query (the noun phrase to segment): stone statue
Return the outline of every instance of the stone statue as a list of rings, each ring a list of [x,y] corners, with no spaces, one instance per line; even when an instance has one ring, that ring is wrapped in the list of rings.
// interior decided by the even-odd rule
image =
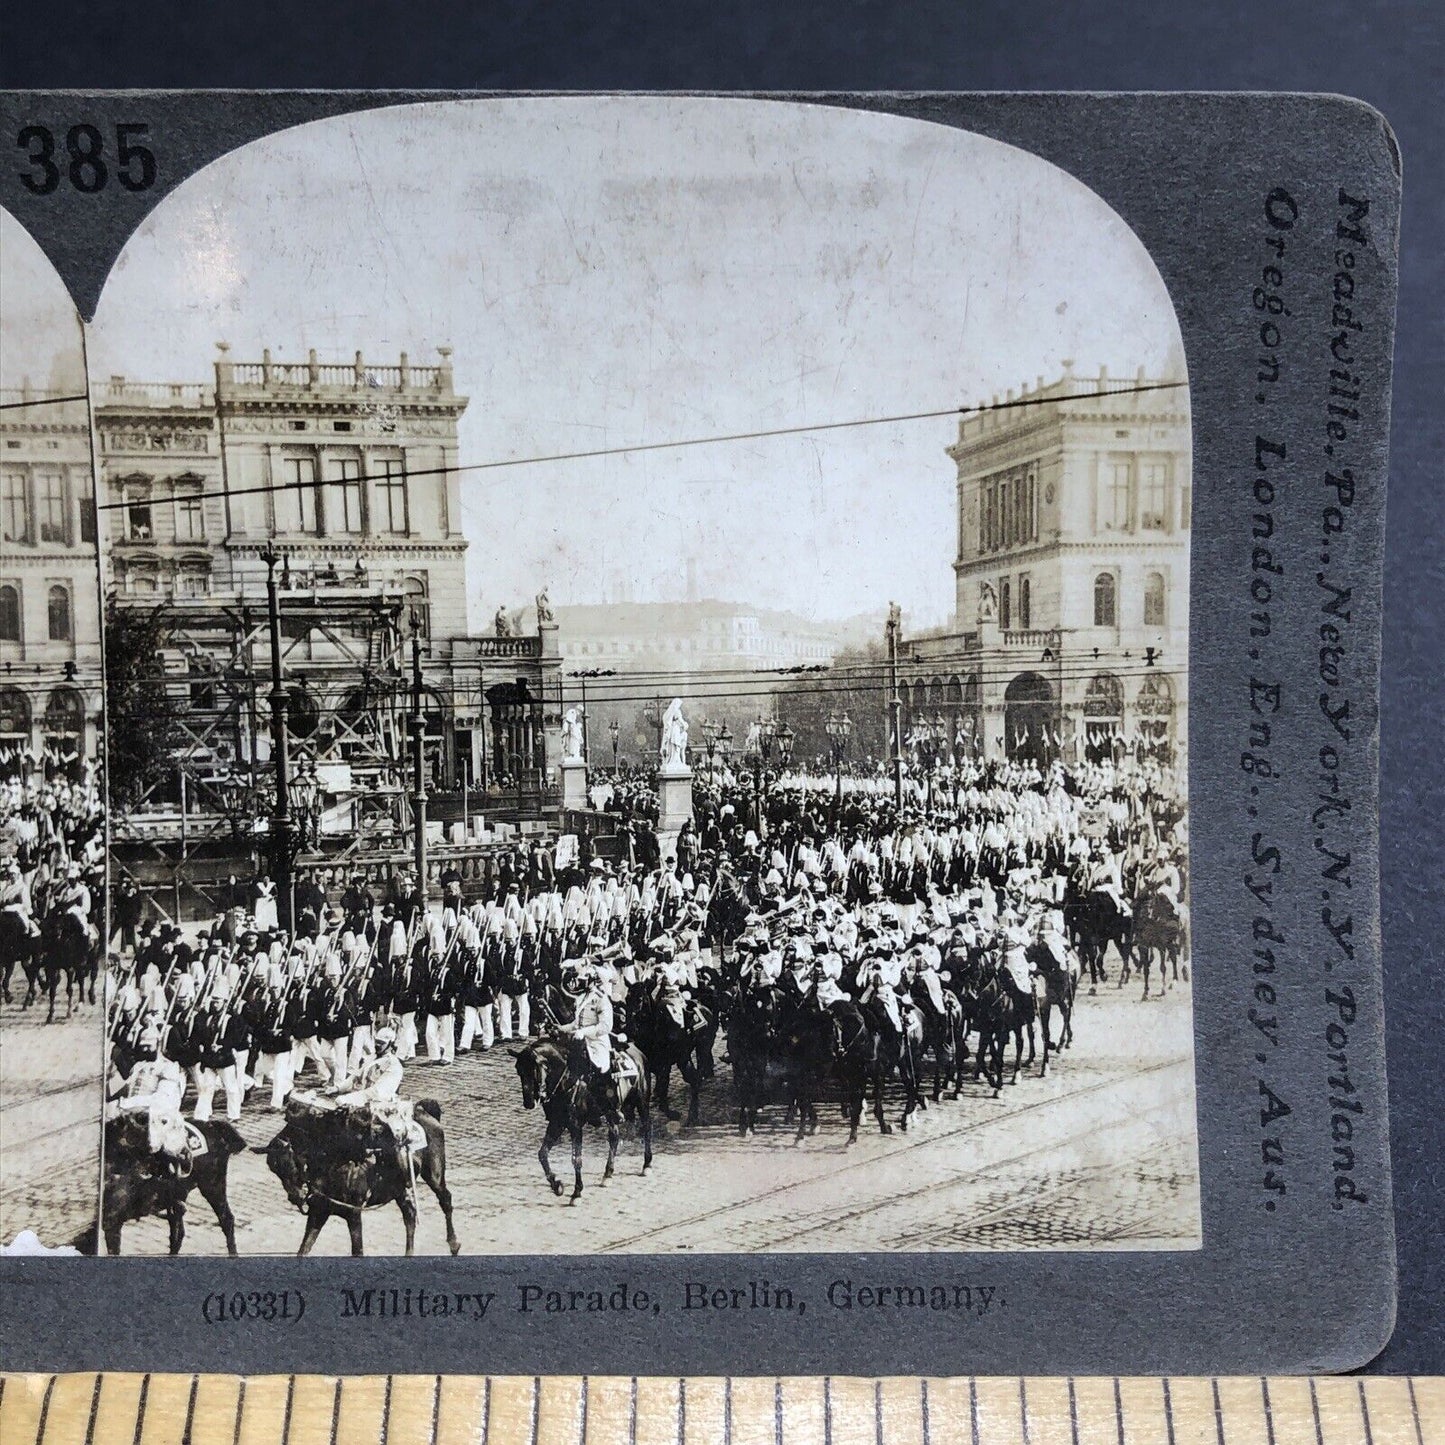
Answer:
[[[580,716],[577,708],[569,708],[564,715],[561,731],[562,751],[562,761],[566,763],[583,761],[584,734]]]
[[[547,588],[545,586],[542,591],[537,594],[535,601],[537,620],[539,625],[552,623],[554,619]]]
[[[761,752],[762,725],[760,721],[755,719],[750,723],[744,744],[743,753],[745,757],[759,756]]]
[[[511,634],[511,625],[504,605],[498,607],[494,620],[495,635],[499,638],[509,638]]]
[[[662,722],[660,755],[662,769],[682,770],[688,766],[688,724],[683,714],[681,700],[674,698],[668,707]]]
[[[980,590],[977,620],[980,624],[993,622],[997,616],[997,597],[992,583],[986,580],[979,583]]]

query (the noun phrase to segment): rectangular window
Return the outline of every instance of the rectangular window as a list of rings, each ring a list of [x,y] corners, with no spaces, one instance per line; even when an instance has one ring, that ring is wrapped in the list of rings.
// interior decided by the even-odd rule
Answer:
[[[327,479],[325,509],[325,524],[328,534],[359,534],[362,530],[360,462],[357,458],[329,458],[327,464]]]
[[[1000,581],[999,604],[999,620],[1001,629],[1007,632],[1011,627],[1011,588],[1009,579],[1005,578]]]
[[[21,639],[21,600],[20,583],[0,583],[0,642],[20,643]]]
[[[1140,528],[1148,530],[1168,530],[1168,502],[1169,488],[1168,464],[1164,461],[1150,461],[1142,464],[1140,486]]]
[[[3,532],[3,540],[20,543],[29,542],[29,513],[26,475],[22,472],[5,472],[0,480],[0,528]]]
[[[176,529],[178,541],[201,541],[204,537],[203,503],[200,495],[192,492],[179,494],[176,499]]]
[[[65,544],[66,540],[66,511],[65,480],[62,474],[55,472],[37,473],[37,501],[40,523],[40,540],[44,543],[56,543]]]
[[[1022,630],[1027,631],[1031,629],[1031,579],[1025,574],[1019,580],[1018,608],[1019,614],[1019,625]]]
[[[377,512],[380,530],[396,535],[408,534],[407,489],[404,458],[381,459],[376,464]]]
[[[149,542],[153,539],[152,514],[149,492],[145,490],[132,493],[126,506],[127,526],[127,535],[131,541]]]
[[[285,457],[283,464],[283,480],[286,490],[284,495],[277,500],[277,513],[280,530],[315,533],[318,529],[316,489],[316,470],[314,457]]]
[[[1105,525],[1109,530],[1128,531],[1130,526],[1130,502],[1131,466],[1127,460],[1109,463],[1107,478],[1108,492]]]
[[[96,505],[93,498],[85,497],[79,501],[79,522],[80,540],[82,544],[95,544],[97,540]]]

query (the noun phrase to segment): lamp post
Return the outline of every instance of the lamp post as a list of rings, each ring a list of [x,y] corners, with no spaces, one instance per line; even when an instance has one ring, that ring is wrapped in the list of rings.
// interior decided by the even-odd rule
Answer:
[[[412,675],[411,680],[411,715],[413,778],[412,804],[413,808],[413,860],[419,909],[424,912],[426,907],[426,831],[428,798],[425,785],[425,724],[422,705],[421,630],[420,614],[414,608],[410,614]]]
[[[796,735],[791,727],[785,722],[778,726],[776,733],[776,740],[778,745],[780,761],[782,769],[786,770],[791,761]]]
[[[319,830],[317,826],[317,813],[320,787],[314,760],[310,753],[302,751],[288,785],[288,790],[294,818],[295,837],[297,851],[319,848]]]
[[[706,752],[709,764],[709,787],[715,786],[715,762],[717,754],[721,752],[725,760],[730,750],[732,739],[732,735],[725,722],[721,724],[706,722],[704,726]]]
[[[266,583],[270,655],[272,759],[275,780],[270,828],[270,843],[272,874],[276,889],[279,926],[289,935],[293,927],[292,847],[288,789],[288,724],[289,698],[282,678],[279,597],[275,567],[279,559],[273,545],[269,544],[260,555],[267,568]]]
[[[844,712],[830,714],[825,725],[825,730],[828,737],[836,778],[835,805],[835,819],[841,817],[842,799],[842,761],[848,745],[853,725],[849,715]]]
[[[748,754],[753,766],[755,826],[760,838],[766,835],[766,823],[762,799],[763,773],[770,759],[772,745],[777,735],[777,722],[776,718],[759,715],[753,729],[754,743]]]

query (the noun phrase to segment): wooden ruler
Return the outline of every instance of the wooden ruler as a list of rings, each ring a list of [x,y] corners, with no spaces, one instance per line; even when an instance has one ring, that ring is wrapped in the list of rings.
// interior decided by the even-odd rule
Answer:
[[[354,1445],[734,1445],[1101,1445],[1445,1445],[1445,1379],[1392,1377],[1302,1378],[887,1378],[365,1377],[170,1375],[14,1375],[0,1378],[0,1439],[11,1445]]]

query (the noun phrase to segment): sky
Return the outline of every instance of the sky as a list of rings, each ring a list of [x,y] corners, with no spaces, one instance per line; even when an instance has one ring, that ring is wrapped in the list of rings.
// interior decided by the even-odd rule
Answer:
[[[89,339],[93,376],[206,381],[222,339],[235,360],[299,360],[314,346],[325,360],[435,360],[437,346],[452,346],[457,389],[471,398],[460,428],[461,464],[955,408],[1060,373],[1067,357],[1081,373],[1185,375],[1175,314],[1152,262],[1129,228],[1087,188],[1034,155],[953,128],[826,107],[724,99],[558,97],[431,103],[320,121],[253,144],[210,165],[167,197],[127,245],[107,283]],[[900,601],[914,625],[947,620],[953,592],[955,420],[943,418],[462,474],[472,622],[548,587],[555,605],[608,600],[625,579],[636,601],[680,598],[688,557],[695,558],[702,595],[839,619]]]

